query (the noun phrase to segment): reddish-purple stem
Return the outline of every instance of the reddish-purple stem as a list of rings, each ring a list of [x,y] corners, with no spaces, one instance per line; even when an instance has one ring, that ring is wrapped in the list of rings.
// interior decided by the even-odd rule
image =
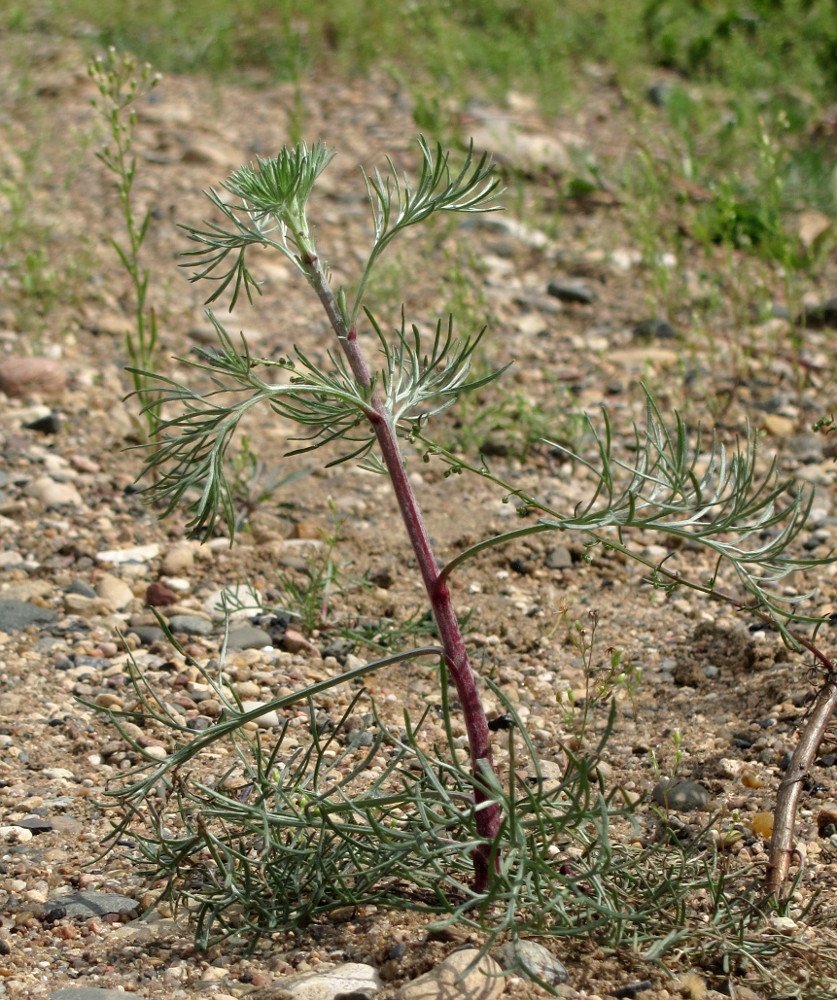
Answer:
[[[486,767],[494,770],[487,720],[453,606],[447,582],[441,577],[421,511],[409,480],[390,416],[378,394],[372,393],[367,415],[375,433],[409,539],[413,548],[438,629],[448,671],[461,705],[468,739],[474,784],[475,805],[479,806],[488,800],[481,771]],[[310,280],[324,307],[358,384],[366,388],[371,386],[370,372],[358,344],[355,326],[347,327],[318,258],[310,254],[304,260]],[[501,817],[498,805],[493,803],[476,811],[476,828],[485,842],[474,854],[474,891],[480,893],[486,890],[489,878],[492,848],[500,827]]]

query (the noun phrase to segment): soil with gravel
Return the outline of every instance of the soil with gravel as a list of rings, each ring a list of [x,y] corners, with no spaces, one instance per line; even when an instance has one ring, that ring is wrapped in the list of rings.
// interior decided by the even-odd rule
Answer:
[[[240,463],[241,529],[233,548],[221,534],[202,544],[186,540],[186,515],[178,510],[164,520],[138,496],[137,412],[127,392],[125,336],[131,329],[131,291],[108,240],[122,237],[113,180],[93,154],[100,137],[83,56],[74,46],[44,35],[4,39],[0,115],[4,213],[18,212],[20,240],[49,237],[28,268],[0,261],[4,292],[0,316],[0,675],[0,995],[42,999],[70,989],[121,990],[146,998],[288,997],[289,975],[364,962],[384,977],[376,996],[388,1000],[477,934],[460,928],[429,935],[428,919],[400,912],[346,911],[299,933],[265,938],[252,953],[234,942],[199,952],[186,920],[155,900],[155,884],[141,877],[129,830],[115,853],[101,853],[111,825],[103,794],[138,757],[100,711],[132,707],[129,656],[193,730],[211,724],[220,712],[197,669],[219,659],[224,627],[213,607],[221,588],[250,587],[272,613],[242,624],[265,630],[230,644],[224,664],[242,700],[264,701],[373,655],[369,648],[335,643],[347,625],[379,631],[425,613],[424,597],[387,483],[349,464],[322,470],[310,456],[283,459],[292,429],[283,419],[254,414],[244,430],[256,463]],[[487,322],[485,365],[513,364],[497,385],[438,422],[437,433],[475,458],[482,452],[497,475],[566,512],[592,493],[593,477],[563,449],[592,447],[581,416],[608,407],[618,447],[630,458],[631,422],[643,418],[642,378],[665,410],[682,409],[688,427],[714,422],[728,443],[750,422],[765,457],[818,490],[800,542],[808,553],[827,557],[837,538],[831,442],[809,428],[835,405],[833,308],[837,271],[829,264],[799,278],[811,321],[797,346],[783,312],[785,284],[777,268],[688,241],[676,264],[682,296],[662,322],[618,181],[632,151],[629,112],[606,74],[589,73],[579,81],[580,97],[565,120],[547,122],[518,94],[504,110],[476,103],[458,113],[459,132],[492,146],[508,175],[510,211],[411,233],[390,256],[368,300],[383,324],[398,324],[401,300],[422,323],[451,307],[475,329]],[[454,597],[481,673],[490,674],[524,720],[543,759],[561,764],[576,735],[581,699],[590,696],[583,657],[571,641],[576,621],[589,633],[596,613],[594,672],[600,677],[612,647],[641,679],[630,692],[619,689],[617,721],[601,760],[600,780],[638,801],[639,839],[658,836],[662,773],[697,784],[696,801],[667,806],[694,830],[711,825],[733,871],[766,865],[769,812],[822,675],[759,621],[680,589],[671,596],[648,585],[642,567],[613,553],[585,551],[581,537],[537,535],[481,555],[454,576]],[[209,207],[201,194],[254,154],[270,155],[288,141],[300,107],[292,85],[231,86],[169,76],[138,109],[136,202],[152,212],[145,251],[165,373],[191,378],[178,357],[212,341],[201,284],[188,284],[176,264],[186,240],[178,225],[200,222]],[[351,280],[369,242],[369,214],[358,166],[417,165],[411,99],[401,84],[379,77],[303,84],[304,134],[338,150],[310,207],[335,280]],[[763,960],[807,991],[837,947],[832,921],[837,895],[837,754],[829,736],[806,783],[795,835],[804,866],[788,914],[757,932],[767,943],[785,934],[788,948]],[[570,974],[564,997],[777,997],[755,965],[730,977],[708,954],[656,965],[588,939],[543,939]],[[409,472],[440,559],[521,523],[514,503],[484,480],[455,475],[411,449]],[[319,361],[332,345],[315,300],[286,263],[268,257],[254,264],[264,295],[234,315],[254,354],[275,358],[297,346]],[[414,663],[371,675],[366,688],[394,724],[439,702],[432,670]],[[326,606],[275,625],[326,557],[339,569]],[[561,195],[577,151],[596,157],[613,186],[572,202]],[[805,581],[791,580],[814,613],[833,616],[835,564],[826,562]],[[169,752],[171,736],[150,725],[135,735],[154,757]],[[766,320],[746,298],[767,283],[777,308]],[[686,548],[677,565],[704,579],[712,563]],[[547,995],[517,976],[504,984],[508,997]],[[663,539],[636,536],[629,543],[659,562]],[[607,722],[605,708],[592,710],[586,740],[593,745]],[[150,602],[170,619],[180,651],[159,630]],[[338,714],[354,693],[336,689],[322,710]],[[8,55],[16,45],[33,67],[24,81]],[[546,420],[552,445],[527,440],[538,419]],[[272,473],[306,475],[272,492]],[[45,362],[35,374],[14,367],[29,356]],[[827,622],[819,638],[828,651],[834,629]],[[491,718],[504,707],[487,691]]]

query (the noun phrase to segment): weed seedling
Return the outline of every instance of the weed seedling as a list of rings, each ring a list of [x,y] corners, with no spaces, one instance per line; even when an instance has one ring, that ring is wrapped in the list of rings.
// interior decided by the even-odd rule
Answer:
[[[126,345],[130,360],[134,391],[141,403],[145,427],[143,436],[146,441],[155,441],[160,419],[160,404],[154,393],[153,386],[158,357],[156,312],[147,302],[149,271],[141,263],[141,252],[151,219],[151,209],[138,218],[133,190],[137,164],[133,149],[137,117],[132,106],[152,91],[160,78],[147,63],[140,68],[130,55],[118,55],[112,47],[105,58],[100,57],[89,63],[88,72],[100,94],[92,103],[108,125],[109,143],[97,153],[98,160],[113,174],[121,206],[127,242],[110,241],[133,287],[134,330],[126,335]]]

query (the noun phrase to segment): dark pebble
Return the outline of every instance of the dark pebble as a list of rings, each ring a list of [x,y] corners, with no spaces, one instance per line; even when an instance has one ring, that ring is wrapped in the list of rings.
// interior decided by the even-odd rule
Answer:
[[[89,598],[95,598],[96,594],[95,589],[86,582],[76,577],[71,583],[67,592],[80,595]]]
[[[661,340],[671,340],[676,339],[677,335],[673,326],[668,322],[664,320],[656,318],[650,318],[642,321],[635,326],[633,330],[633,334],[636,339],[644,341]]]
[[[177,594],[169,588],[159,582],[154,582],[147,587],[145,598],[146,604],[151,607],[163,607],[170,606],[177,603],[179,599]]]
[[[29,830],[35,835],[46,833],[52,831],[53,827],[52,823],[42,817],[34,815],[29,815],[18,821],[16,821],[11,825]]]
[[[57,412],[53,411],[48,415],[37,419],[24,425],[25,428],[47,435],[57,435],[60,431],[62,426],[60,416]]]
[[[62,671],[65,671],[73,668],[74,664],[72,660],[64,655],[56,659],[54,663],[54,669]]]
[[[594,303],[598,297],[594,291],[586,286],[578,284],[553,281],[548,284],[547,293],[563,302],[574,304],[588,305]]]
[[[651,981],[646,980],[644,981],[632,983],[613,989],[608,995],[618,998],[632,998],[640,993],[651,989],[652,985]]]
[[[810,329],[837,328],[837,297],[834,297],[819,305],[807,307],[797,321],[799,323]]]
[[[178,632],[190,635],[206,636],[211,634],[213,627],[212,622],[197,615],[184,614],[180,615],[175,615],[170,618],[168,623],[172,632]]]
[[[829,753],[821,757],[817,762],[819,765],[829,767],[834,765],[837,761],[837,754],[833,753]]]

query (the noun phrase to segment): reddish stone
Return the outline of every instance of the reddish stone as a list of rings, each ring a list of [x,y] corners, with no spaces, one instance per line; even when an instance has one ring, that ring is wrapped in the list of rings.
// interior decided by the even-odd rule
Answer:
[[[169,606],[175,604],[179,599],[176,593],[164,585],[158,582],[154,582],[147,588],[146,595],[146,605],[153,607],[160,607]]]
[[[34,395],[47,396],[58,396],[66,389],[67,375],[64,366],[60,361],[41,357],[10,357],[0,361],[0,391],[10,398],[26,398]]]

